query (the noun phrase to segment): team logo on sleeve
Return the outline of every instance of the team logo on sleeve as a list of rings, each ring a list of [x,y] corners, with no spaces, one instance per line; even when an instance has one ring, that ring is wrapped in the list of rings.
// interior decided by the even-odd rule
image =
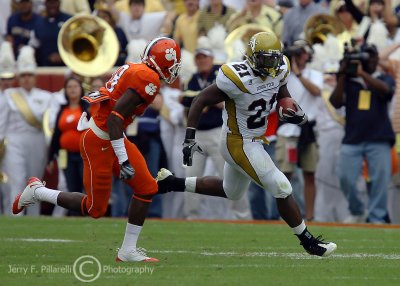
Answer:
[[[166,52],[165,58],[169,61],[175,61],[176,59],[176,51],[172,48],[168,49],[167,48],[165,52]]]
[[[157,89],[157,88],[153,83],[149,83],[145,88],[145,92],[150,95],[152,96],[156,93]]]

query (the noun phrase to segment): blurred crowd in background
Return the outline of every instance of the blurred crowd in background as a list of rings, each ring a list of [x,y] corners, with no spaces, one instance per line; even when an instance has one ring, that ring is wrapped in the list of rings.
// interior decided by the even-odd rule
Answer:
[[[182,168],[182,147],[187,112],[194,97],[203,89],[214,82],[220,66],[226,62],[243,60],[243,53],[250,34],[271,29],[281,38],[284,53],[291,61],[291,73],[288,83],[290,93],[308,115],[309,123],[303,127],[280,123],[275,112],[270,113],[266,137],[270,143],[264,146],[276,164],[291,180],[296,198],[301,206],[304,217],[309,221],[360,223],[400,223],[400,186],[398,160],[400,152],[400,87],[400,1],[395,0],[226,0],[13,0],[0,0],[0,143],[0,213],[9,215],[13,199],[23,189],[29,176],[55,178],[54,188],[84,193],[82,185],[82,162],[79,152],[80,132],[75,129],[82,112],[94,112],[79,99],[86,93],[97,90],[106,83],[112,71],[99,77],[85,78],[66,67],[64,88],[56,93],[36,88],[36,74],[41,67],[65,66],[57,41],[61,27],[70,18],[82,13],[95,15],[106,21],[114,30],[119,42],[118,56],[114,66],[122,65],[126,61],[139,62],[141,52],[149,40],[161,35],[173,37],[182,47],[182,66],[179,84],[164,85],[151,107],[126,130],[126,136],[136,144],[143,154],[154,178],[161,167],[166,167],[179,177],[217,174],[222,176],[223,160],[218,151],[218,139],[222,124],[222,106],[217,105],[204,111],[198,130],[198,142],[205,151],[204,155],[196,154],[193,167]],[[273,196],[256,185],[250,185],[247,197],[233,201],[187,193],[172,193],[154,197],[149,217],[196,219],[280,219]],[[131,190],[115,177],[108,216],[126,217]],[[54,216],[79,215],[43,205],[28,209],[27,215],[45,214]],[[338,73],[343,72],[346,78],[345,97],[334,104],[331,96],[337,89]],[[341,64],[343,57],[358,62],[358,66],[348,66],[343,70]],[[389,89],[376,88],[374,79],[384,82]],[[360,66],[370,75],[370,81],[360,76]],[[378,66],[376,70],[367,68],[375,56]],[[358,98],[350,101],[350,92]]]

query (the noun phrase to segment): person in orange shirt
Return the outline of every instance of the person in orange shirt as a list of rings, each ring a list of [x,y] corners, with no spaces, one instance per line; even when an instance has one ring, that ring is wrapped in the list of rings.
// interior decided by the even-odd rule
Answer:
[[[133,194],[129,208],[125,237],[116,257],[116,261],[134,261],[157,262],[157,259],[148,257],[142,250],[137,248],[136,244],[144,222],[148,208],[153,197],[158,191],[157,183],[148,170],[145,160],[136,146],[125,138],[123,130],[152,103],[160,88],[160,78],[170,84],[177,78],[180,68],[181,55],[179,45],[172,39],[165,37],[160,37],[152,40],[144,50],[141,63],[128,62],[117,69],[108,82],[98,91],[89,93],[84,99],[91,103],[101,103],[98,109],[88,123],[84,113],[77,128],[90,127],[81,135],[80,151],[84,164],[84,184],[86,195],[76,192],[62,192],[46,188],[38,178],[31,178],[23,192],[16,197],[13,206],[13,213],[19,213],[26,207],[39,201],[44,201],[59,205],[65,208],[82,212],[94,218],[99,218],[105,214],[111,192],[113,172],[132,188]]]
[[[51,174],[54,169],[54,159],[58,158],[59,164],[59,168],[63,169],[67,185],[69,191],[74,192],[83,192],[83,162],[80,153],[80,137],[83,132],[76,129],[80,118],[83,112],[88,112],[88,103],[80,99],[84,96],[84,90],[80,81],[77,78],[71,77],[66,80],[64,86],[64,93],[67,103],[61,106],[56,118],[54,132],[52,137],[48,155],[48,160],[47,169]],[[80,214],[76,212],[70,212],[70,214]]]

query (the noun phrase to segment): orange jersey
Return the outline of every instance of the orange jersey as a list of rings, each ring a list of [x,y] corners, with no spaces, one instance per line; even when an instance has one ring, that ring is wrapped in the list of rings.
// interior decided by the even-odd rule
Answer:
[[[82,132],[77,130],[78,122],[82,113],[82,109],[81,107],[74,109],[69,108],[71,107],[66,107],[62,112],[59,119],[58,126],[60,130],[61,134],[60,139],[60,147],[70,152],[79,152],[80,150],[79,143]]]
[[[128,89],[133,89],[146,102],[132,110],[131,114],[124,119],[124,129],[130,124],[132,123],[134,117],[142,114],[145,110],[153,101],[160,88],[160,81],[158,73],[149,68],[146,64],[127,63],[115,71],[105,86],[100,89],[100,93],[97,97],[93,97],[87,101],[94,103],[99,102],[99,106],[93,117],[95,122],[98,127],[105,131],[108,131],[107,124],[107,120],[115,105],[118,100]],[[84,98],[90,97],[90,94]]]

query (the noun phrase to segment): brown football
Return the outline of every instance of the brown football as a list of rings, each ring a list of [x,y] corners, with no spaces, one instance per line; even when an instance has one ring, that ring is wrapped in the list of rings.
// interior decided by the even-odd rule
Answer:
[[[296,108],[295,101],[290,97],[286,97],[281,99],[277,102],[276,109],[276,111],[281,119],[284,114],[291,115],[289,111],[288,113],[288,109],[292,109],[295,113],[297,110],[297,106]]]

